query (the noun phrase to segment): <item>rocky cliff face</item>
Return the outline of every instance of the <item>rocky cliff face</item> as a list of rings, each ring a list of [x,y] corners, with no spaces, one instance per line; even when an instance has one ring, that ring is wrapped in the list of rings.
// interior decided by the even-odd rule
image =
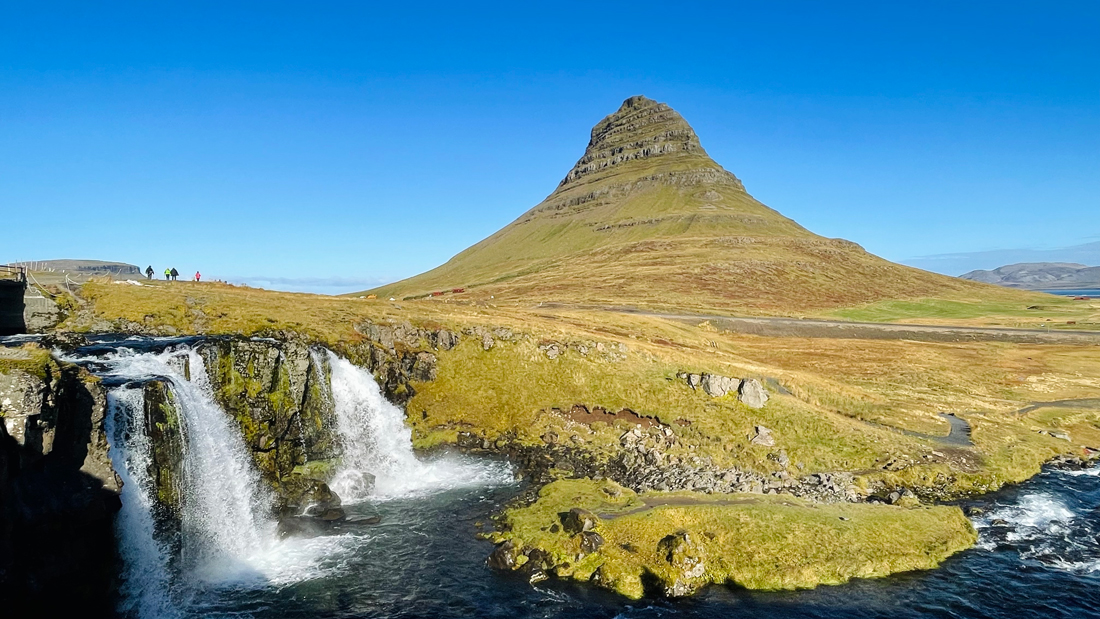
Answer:
[[[114,558],[113,517],[118,508],[118,484],[107,455],[108,445],[104,429],[105,393],[95,379],[79,368],[50,360],[33,369],[14,369],[0,373],[0,499],[0,609],[31,609],[42,617],[59,608],[80,608],[84,616],[109,616],[112,611],[109,598]]]
[[[693,154],[706,155],[693,129],[678,113],[666,104],[656,102],[641,95],[626,99],[618,111],[606,117],[593,127],[590,140],[585,153],[560,183],[559,187],[566,186],[588,176],[628,161],[664,156],[668,160],[680,154]],[[727,172],[729,179],[740,187],[740,181]]]

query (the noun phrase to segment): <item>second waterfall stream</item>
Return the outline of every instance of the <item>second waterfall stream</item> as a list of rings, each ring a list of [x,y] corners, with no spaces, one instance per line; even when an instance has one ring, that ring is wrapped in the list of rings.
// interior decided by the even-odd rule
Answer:
[[[218,405],[200,353],[186,347],[159,352],[137,352],[121,347],[103,357],[86,359],[100,376],[111,380],[107,422],[113,463],[123,481],[122,510],[116,524],[124,570],[120,585],[123,614],[136,617],[167,617],[203,614],[203,605],[222,590],[274,587],[315,578],[342,568],[342,556],[369,541],[376,532],[370,529],[336,535],[280,539],[270,491],[256,470],[241,433],[232,416]],[[331,352],[321,349],[313,354],[315,365],[322,360],[330,370],[329,389],[342,456],[330,485],[347,506],[370,501],[405,500],[444,490],[510,483],[512,477],[507,464],[449,454],[423,461],[416,456],[402,410],[385,400],[373,375]],[[178,531],[166,526],[159,515],[155,484],[149,472],[154,453],[150,428],[146,427],[142,383],[155,378],[167,383],[179,416],[183,474],[178,483],[181,498]]]

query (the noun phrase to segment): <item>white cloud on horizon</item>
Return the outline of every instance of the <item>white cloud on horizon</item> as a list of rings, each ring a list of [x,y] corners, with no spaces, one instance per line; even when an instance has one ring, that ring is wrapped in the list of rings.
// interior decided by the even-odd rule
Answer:
[[[251,287],[290,292],[305,292],[317,294],[337,295],[360,291],[373,288],[396,280],[392,278],[368,277],[287,277],[258,275],[248,276],[232,276],[214,275],[209,278],[215,280],[222,280],[235,284],[243,284]]]

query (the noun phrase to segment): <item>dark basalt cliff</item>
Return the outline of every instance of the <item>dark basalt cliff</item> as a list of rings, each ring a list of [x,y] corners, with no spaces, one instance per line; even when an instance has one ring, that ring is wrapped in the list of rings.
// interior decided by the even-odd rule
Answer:
[[[24,612],[43,617],[62,609],[80,609],[82,617],[109,616],[113,614],[108,594],[114,571],[113,517],[118,508],[118,483],[107,455],[107,441],[104,429],[105,393],[97,381],[77,366],[47,361],[34,372],[17,370],[0,373],[0,508],[0,607],[12,617]]]

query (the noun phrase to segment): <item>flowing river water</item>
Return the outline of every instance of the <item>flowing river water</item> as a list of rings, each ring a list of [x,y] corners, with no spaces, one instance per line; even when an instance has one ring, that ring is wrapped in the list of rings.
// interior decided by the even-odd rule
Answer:
[[[351,517],[381,516],[381,524],[326,536],[280,538],[269,508],[272,498],[261,482],[233,420],[216,403],[200,357],[185,344],[147,341],[111,343],[73,358],[101,375],[110,389],[108,426],[115,468],[125,483],[116,527],[121,561],[118,592],[119,615],[141,619],[168,617],[342,618],[347,617],[543,617],[717,617],[959,617],[992,618],[1100,616],[1100,470],[1051,471],[989,498],[974,523],[980,534],[979,545],[947,561],[940,569],[795,592],[753,592],[717,585],[690,599],[629,601],[593,587],[550,580],[531,587],[521,575],[492,572],[483,561],[493,546],[474,537],[479,525],[520,490],[507,462],[456,455],[423,458],[414,453],[402,411],[385,400],[371,375],[328,351],[314,351],[332,368],[329,388],[346,454],[333,482]],[[149,472],[150,443],[143,419],[141,382],[152,378],[167,380],[179,407],[184,445],[183,511],[178,536],[166,536],[159,528]],[[376,478],[371,491],[366,473]]]

